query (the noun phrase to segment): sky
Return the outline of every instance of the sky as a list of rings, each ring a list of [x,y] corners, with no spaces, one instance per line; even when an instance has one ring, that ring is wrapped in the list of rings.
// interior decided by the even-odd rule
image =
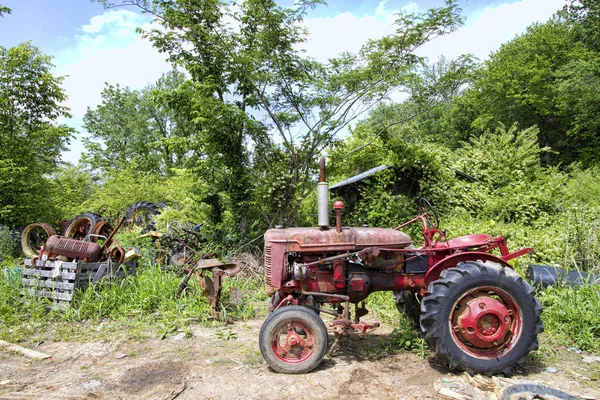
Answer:
[[[81,132],[72,142],[70,151],[63,153],[63,161],[76,162],[82,150],[81,135],[85,134],[82,118],[88,107],[95,108],[101,101],[101,92],[106,82],[139,89],[156,80],[172,67],[165,61],[165,55],[158,53],[149,42],[136,33],[136,28],[152,24],[152,18],[128,7],[105,10],[101,4],[87,0],[0,0],[0,5],[12,8],[12,14],[0,18],[0,46],[9,47],[28,41],[54,57],[55,75],[66,77],[63,85],[68,96],[66,104],[71,110],[72,120],[61,121]],[[442,54],[447,58],[453,58],[470,52],[483,61],[502,44],[525,32],[526,27],[536,22],[545,22],[565,4],[565,0],[458,0],[466,21],[464,26],[452,34],[436,39],[418,50],[418,54],[436,61]],[[344,51],[355,52],[370,38],[377,38],[394,31],[394,13],[400,10],[408,12],[422,12],[429,8],[444,5],[443,0],[393,0],[381,1],[334,0],[309,12],[305,21],[311,37],[306,46],[307,55],[323,61]],[[288,6],[291,0],[281,0],[280,4]]]

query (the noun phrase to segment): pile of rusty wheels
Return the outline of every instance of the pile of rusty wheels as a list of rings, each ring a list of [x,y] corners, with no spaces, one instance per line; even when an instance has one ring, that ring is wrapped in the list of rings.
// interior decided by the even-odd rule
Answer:
[[[34,223],[26,226],[21,234],[21,247],[25,256],[31,258],[37,256],[41,248],[50,236],[56,235],[54,228],[50,225],[46,223]]]
[[[95,242],[108,236],[112,228],[108,222],[99,214],[88,212],[84,212],[71,219],[66,225],[63,231],[63,237]]]
[[[467,261],[442,272],[439,279],[429,284],[428,293],[420,302],[420,326],[432,351],[452,369],[489,375],[501,373],[509,375],[514,366],[524,361],[529,352],[538,348],[537,334],[544,330],[540,317],[542,309],[540,303],[535,299],[533,288],[512,269],[479,261]],[[282,307],[269,315],[261,328],[259,342],[262,355],[273,370],[284,373],[306,373],[317,367],[326,353],[328,338],[325,325],[319,316],[309,308],[295,305]]]

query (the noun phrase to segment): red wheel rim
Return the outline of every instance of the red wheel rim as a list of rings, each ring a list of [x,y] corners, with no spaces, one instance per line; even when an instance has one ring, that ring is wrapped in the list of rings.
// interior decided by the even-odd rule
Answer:
[[[299,321],[289,321],[284,323],[276,329],[275,333],[272,339],[272,348],[275,355],[281,360],[287,363],[294,364],[302,363],[312,356],[314,350],[316,337],[313,331],[310,327]]]
[[[455,302],[449,320],[450,330],[452,338],[457,345],[468,354],[478,358],[495,359],[509,352],[517,343],[522,331],[522,312],[513,297],[504,290],[494,287],[481,287],[469,291]]]

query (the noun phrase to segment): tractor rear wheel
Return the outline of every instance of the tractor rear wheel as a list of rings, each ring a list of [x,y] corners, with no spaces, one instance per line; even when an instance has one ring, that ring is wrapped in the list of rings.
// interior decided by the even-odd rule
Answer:
[[[500,373],[509,375],[513,366],[524,361],[529,352],[538,348],[537,334],[543,331],[543,326],[540,316],[542,309],[540,303],[535,299],[533,288],[514,271],[496,264],[474,261],[462,262],[457,267],[443,271],[439,279],[431,283],[428,288],[429,294],[422,299],[420,324],[428,343],[438,356],[447,362],[451,369],[464,370],[471,374],[478,373],[489,375]]]
[[[259,344],[262,355],[272,369],[280,373],[297,374],[306,373],[317,367],[322,360],[326,353],[328,341],[327,330],[323,321],[313,310],[300,306],[293,305],[283,307],[270,314],[262,325],[259,336]]]
[[[416,325],[420,325],[419,324],[421,313],[420,306],[421,308],[421,296],[411,291],[406,290],[402,291],[396,291],[392,292],[393,299],[397,308],[399,312],[406,314]]]

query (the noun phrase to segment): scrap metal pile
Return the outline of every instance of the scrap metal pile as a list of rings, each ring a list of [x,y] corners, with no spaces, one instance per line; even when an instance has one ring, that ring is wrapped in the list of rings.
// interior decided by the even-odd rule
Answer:
[[[151,237],[156,243],[156,263],[183,276],[176,296],[180,296],[189,288],[189,280],[194,276],[209,301],[212,316],[221,319],[220,304],[223,277],[237,275],[242,269],[242,264],[224,264],[214,258],[214,253],[202,251],[205,243],[199,232],[199,225],[193,226],[187,229],[177,224],[168,228],[166,233],[156,231],[154,218],[166,206],[162,203],[154,203],[143,201],[132,204],[126,211],[123,217],[104,217],[102,213],[84,212],[61,224],[61,235],[48,223],[36,223],[28,225],[21,234],[21,248],[27,258],[22,273],[24,283],[30,293],[50,299],[54,303],[62,306],[71,300],[76,289],[82,289],[106,276],[110,277],[134,274],[136,270],[137,260],[142,257],[140,249],[131,248],[126,251],[115,239],[115,235],[121,229],[130,226],[141,227],[142,237]],[[117,221],[114,229],[110,221]]]

